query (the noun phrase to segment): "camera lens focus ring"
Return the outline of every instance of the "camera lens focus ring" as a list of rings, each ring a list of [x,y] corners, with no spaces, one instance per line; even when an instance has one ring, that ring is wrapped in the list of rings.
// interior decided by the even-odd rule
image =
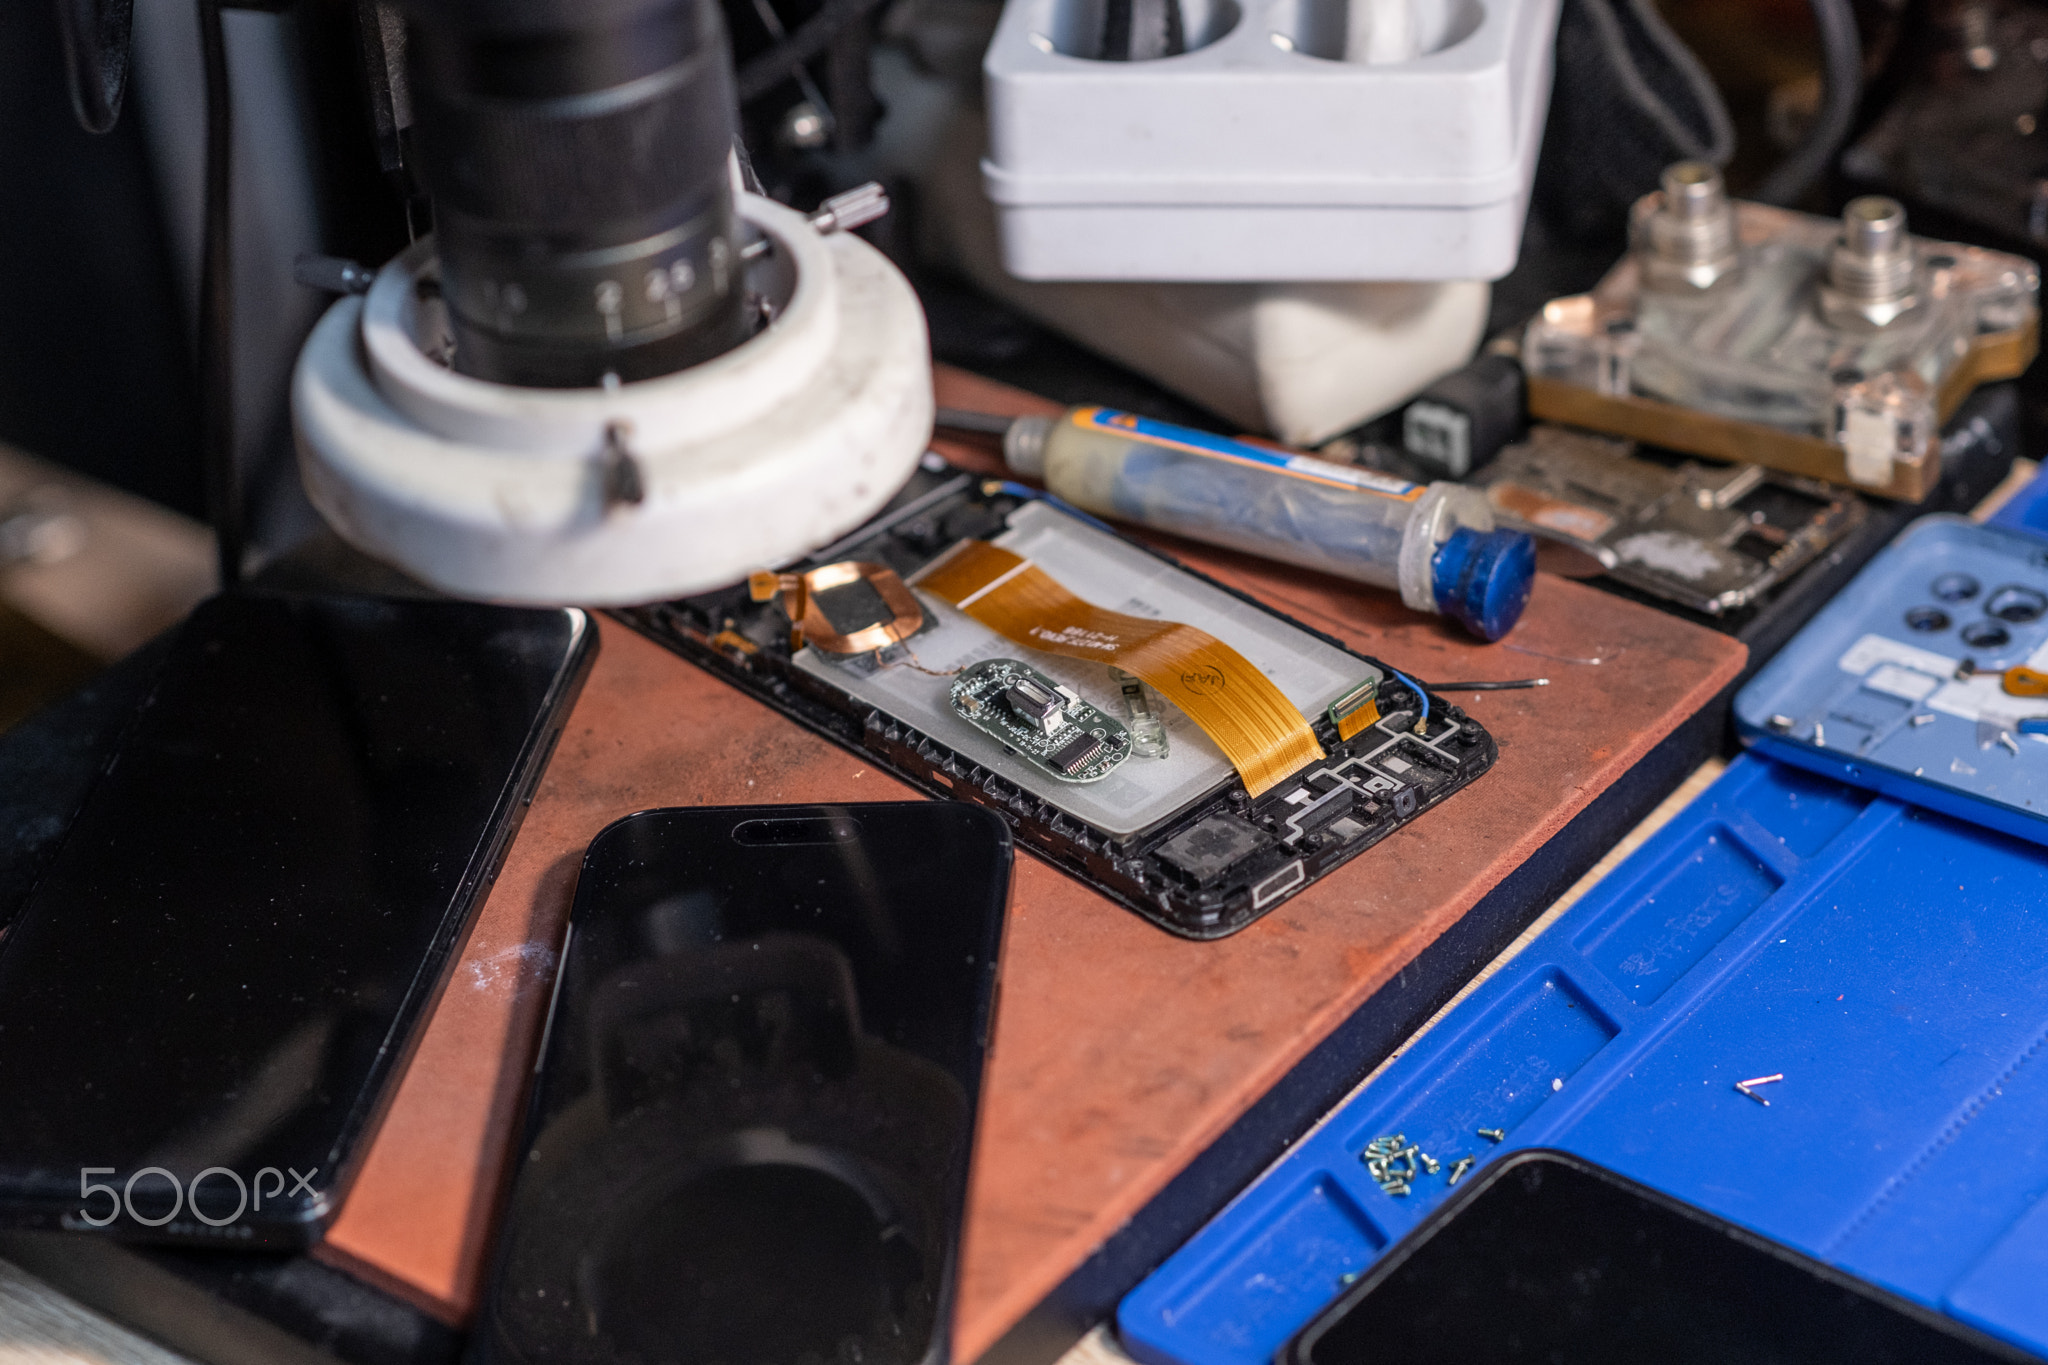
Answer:
[[[651,28],[643,22],[610,34],[562,33],[513,41],[440,27],[418,32],[414,70],[422,171],[434,201],[442,286],[455,336],[456,369],[503,383],[549,387],[590,387],[613,375],[627,381],[665,374],[718,354],[744,337],[728,161],[734,126],[733,76],[719,11],[707,0],[688,0]]]

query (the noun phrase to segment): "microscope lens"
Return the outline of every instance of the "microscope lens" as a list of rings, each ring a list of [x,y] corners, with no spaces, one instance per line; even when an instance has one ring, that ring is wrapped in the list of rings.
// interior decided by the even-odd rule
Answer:
[[[735,346],[745,333],[729,156],[736,123],[732,63],[721,12],[713,0],[409,0],[409,60],[422,174],[433,201],[443,291],[455,335],[455,368],[478,378],[524,386],[577,387],[658,377]]]

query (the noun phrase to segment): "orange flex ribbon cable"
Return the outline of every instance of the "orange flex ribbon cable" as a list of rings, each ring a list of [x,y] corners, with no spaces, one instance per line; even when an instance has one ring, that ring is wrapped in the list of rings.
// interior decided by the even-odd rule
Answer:
[[[1183,710],[1217,743],[1239,774],[1248,793],[1255,796],[1325,755],[1307,721],[1275,684],[1235,650],[1197,628],[1113,612],[1080,600],[1031,561],[985,541],[968,541],[915,579],[916,586],[950,603],[989,628],[1022,645],[1056,655],[1115,666],[1138,676]]]

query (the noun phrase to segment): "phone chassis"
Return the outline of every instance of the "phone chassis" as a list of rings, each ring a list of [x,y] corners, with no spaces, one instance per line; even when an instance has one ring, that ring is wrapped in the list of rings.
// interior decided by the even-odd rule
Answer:
[[[1034,490],[961,471],[933,457],[888,508],[869,524],[782,571],[799,573],[848,560],[885,565],[907,580],[967,536],[1001,541],[1025,520],[1054,529],[1094,553],[1138,557],[1178,595],[1207,603],[1212,619],[1185,620],[1237,645],[1232,628],[1293,641],[1331,667],[1352,669],[1347,691],[1362,679],[1376,683],[1380,719],[1345,740],[1327,711],[1339,696],[1321,695],[1303,707],[1327,756],[1253,799],[1234,772],[1184,794],[1166,816],[1137,829],[1116,829],[1099,817],[1076,814],[1080,798],[1017,780],[1014,756],[988,735],[913,724],[856,693],[860,680],[789,646],[790,622],[777,604],[755,602],[746,586],[619,612],[620,620],[934,797],[981,803],[1005,816],[1021,845],[1170,933],[1205,941],[1233,934],[1437,805],[1488,770],[1498,757],[1494,739],[1462,710],[1380,663]],[[1113,587],[1067,581],[1067,587],[1097,600]],[[1064,661],[1011,646],[1048,670]]]

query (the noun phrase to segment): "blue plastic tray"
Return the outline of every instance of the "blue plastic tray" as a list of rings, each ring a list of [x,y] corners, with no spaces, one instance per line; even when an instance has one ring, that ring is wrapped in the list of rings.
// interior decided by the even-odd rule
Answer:
[[[1149,1365],[1262,1365],[1355,1275],[1445,1198],[1451,1160],[1535,1146],[1563,1147],[2038,1352],[2048,1353],[2048,1058],[2048,849],[1747,755],[1702,796],[1269,1171],[1122,1302],[1118,1320],[1126,1348]],[[1360,1159],[1369,1141],[1398,1132],[1442,1164],[1403,1198],[1383,1192]],[[1736,1091],[1733,1082],[1774,1073],[1785,1079],[1756,1089],[1768,1108]],[[1481,1127],[1507,1130],[1498,1146],[1476,1135]]]
[[[1989,524],[2048,538],[2048,475],[2038,475],[2016,494],[1990,519]]]
[[[2048,545],[2036,536],[1944,515],[1918,520],[1881,553],[1738,693],[1733,709],[1742,739],[1775,758],[2040,842],[2048,842],[2048,734],[2025,734],[2022,721],[2048,721],[2048,697],[2008,696],[1999,680],[2006,669],[2023,665],[2048,673]]]

